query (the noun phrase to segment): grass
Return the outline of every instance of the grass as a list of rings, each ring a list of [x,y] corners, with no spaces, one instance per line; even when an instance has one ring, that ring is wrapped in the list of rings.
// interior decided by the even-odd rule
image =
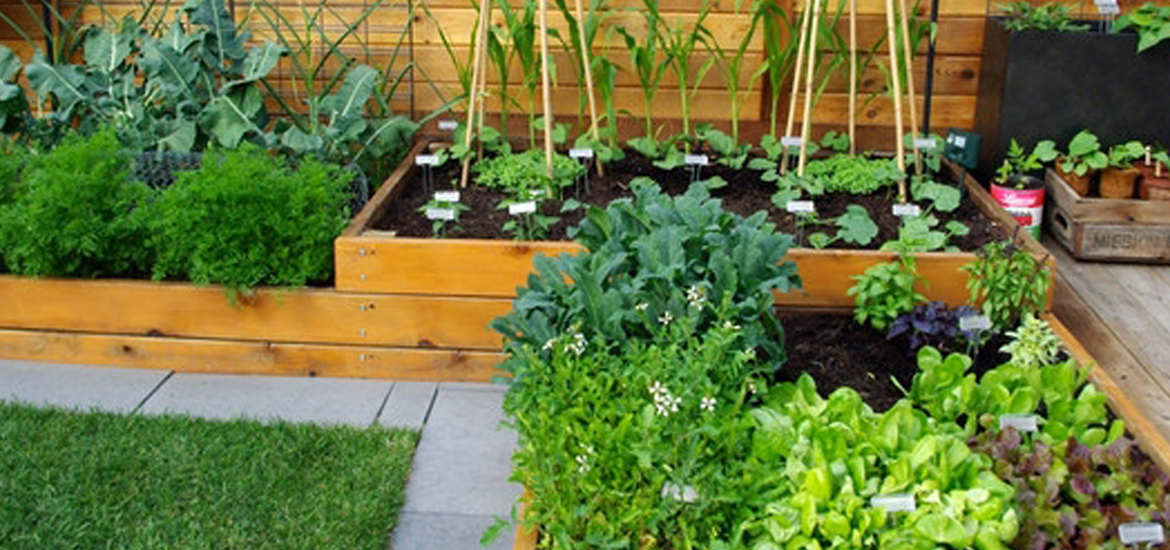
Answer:
[[[0,547],[7,549],[346,549],[385,549],[404,497],[404,489],[418,435],[413,431],[262,423],[248,421],[216,422],[180,417],[125,416],[96,412],[84,413],[0,403]]]

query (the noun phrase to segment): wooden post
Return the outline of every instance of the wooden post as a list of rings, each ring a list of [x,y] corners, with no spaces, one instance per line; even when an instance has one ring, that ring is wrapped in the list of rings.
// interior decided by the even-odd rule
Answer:
[[[901,103],[902,99],[900,80],[900,75],[896,42],[897,37],[895,25],[895,5],[894,0],[885,0],[888,38],[891,42],[889,47],[892,87],[892,98],[895,111],[896,162],[900,171],[905,172],[904,145],[904,126]],[[899,183],[899,202],[906,202],[906,185],[904,177]]]
[[[476,125],[477,147],[477,159],[483,159],[484,147],[482,138],[486,115],[486,102],[488,83],[490,76],[490,71],[488,67],[488,49],[487,40],[489,31],[485,30],[482,35],[484,42],[483,46],[478,51],[480,65],[482,73],[479,83],[479,88],[475,96],[478,103],[478,111]],[[492,8],[493,10],[492,0],[482,0],[487,6],[487,14],[484,19],[490,27]],[[506,135],[506,128],[503,133]]]
[[[469,99],[468,114],[466,122],[465,143],[470,152],[477,100],[476,96],[479,89],[479,81],[482,71],[480,49],[486,50],[486,32],[489,22],[487,18],[491,0],[480,0],[479,28],[478,26],[473,63],[472,82],[469,91]],[[460,188],[466,188],[469,179],[470,155],[463,159],[460,183]]]
[[[848,131],[850,143],[850,155],[856,155],[856,112],[857,90],[857,55],[856,51],[857,45],[857,0],[850,0],[849,38],[850,60],[849,112]]]
[[[585,17],[581,0],[576,0],[576,10],[582,62],[592,126],[591,134],[594,140],[600,142],[599,125],[593,79],[591,68],[591,54],[586,36],[586,28]],[[599,156],[595,155],[596,168],[600,176],[604,176],[604,168]]]
[[[909,101],[909,106],[911,135],[916,139],[918,134],[918,122],[915,89],[913,66],[913,50],[909,42],[910,38],[908,22],[909,13],[907,9],[906,0],[899,0],[901,11],[901,27],[903,35],[903,49],[905,61],[905,71],[907,78],[907,93]],[[912,149],[914,153],[915,172],[920,175],[923,173],[923,162],[917,147],[912,142]]]
[[[549,52],[547,35],[548,31],[547,10],[547,0],[539,0],[539,26],[541,53],[541,62],[543,101],[545,151],[547,176],[550,180],[554,177],[553,160],[552,126],[554,122],[551,103],[550,75],[549,66]],[[549,188],[548,198],[553,198]]]
[[[808,50],[808,61],[805,85],[804,112],[802,120],[801,142],[797,175],[804,176],[807,159],[807,148],[811,132],[811,127],[813,92],[813,81],[815,77],[815,61],[817,53],[817,31],[810,28]],[[821,0],[811,0],[814,1],[813,20],[819,23]]]
[[[793,80],[785,132],[783,137],[791,136],[794,126],[801,71],[803,66],[805,46],[811,19],[811,12],[806,4],[802,19],[800,33],[798,37],[798,43],[797,58],[793,73]],[[780,174],[786,174],[789,158],[788,147],[783,147],[782,160],[780,170]]]

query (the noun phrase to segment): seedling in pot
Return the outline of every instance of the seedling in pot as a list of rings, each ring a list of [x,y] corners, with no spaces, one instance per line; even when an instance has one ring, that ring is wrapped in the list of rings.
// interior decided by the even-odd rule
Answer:
[[[1031,174],[1042,169],[1045,163],[1054,160],[1058,154],[1054,142],[1047,140],[1039,142],[1029,153],[1013,139],[1010,144],[1009,150],[1003,164],[997,171],[996,183],[1002,186],[1012,186],[1020,191],[1030,185],[1035,185],[1036,179]]]

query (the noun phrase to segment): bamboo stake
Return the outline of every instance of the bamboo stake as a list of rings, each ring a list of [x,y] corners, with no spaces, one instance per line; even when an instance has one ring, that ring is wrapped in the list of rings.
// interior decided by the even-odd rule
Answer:
[[[800,33],[798,39],[797,59],[793,74],[793,81],[785,132],[782,138],[792,135],[795,119],[801,72],[803,67],[805,46],[811,19],[811,12],[806,5],[802,18]],[[781,174],[786,174],[789,160],[788,147],[783,147],[782,161],[780,168]]]
[[[544,144],[546,156],[546,172],[550,181],[554,177],[553,160],[552,126],[554,122],[551,104],[551,96],[549,62],[547,7],[547,0],[539,0],[539,25],[541,52],[541,62],[544,124]],[[552,199],[551,184],[547,197]]]
[[[592,136],[594,140],[600,142],[599,125],[591,64],[590,52],[588,45],[582,0],[576,0],[576,10],[584,76],[588,98],[588,102],[592,126]],[[604,167],[598,155],[594,156],[598,175],[604,176]]]
[[[885,0],[886,8],[887,32],[891,41],[889,52],[893,93],[892,97],[895,110],[896,162],[900,171],[905,172],[904,145],[904,127],[901,103],[902,99],[897,49],[895,42],[897,36],[895,26],[895,8],[894,0]],[[904,178],[899,183],[899,202],[906,203],[906,184]]]
[[[487,39],[489,31],[483,32],[484,46],[479,49],[479,61],[483,74],[480,79],[478,92],[476,96],[478,104],[477,127],[476,133],[477,139],[477,159],[482,159],[484,152],[484,145],[482,139],[486,115],[486,102],[488,83],[490,73],[488,70],[488,52]],[[492,0],[482,0],[487,6],[487,15],[484,19],[490,24],[493,5]],[[505,128],[503,131],[505,136],[507,131]]]
[[[850,58],[849,114],[848,129],[850,144],[850,155],[856,155],[856,112],[857,90],[857,0],[850,0],[849,40]]]
[[[910,38],[908,22],[908,11],[906,7],[906,0],[899,0],[901,9],[901,27],[903,35],[903,51],[906,65],[905,70],[907,81],[907,90],[911,129],[911,134],[915,140],[919,131],[914,80],[913,61],[913,52],[909,42]],[[913,146],[914,155],[915,171],[920,176],[923,172],[923,164],[921,155],[918,150],[917,146]]]
[[[808,54],[808,63],[806,71],[804,111],[802,121],[801,141],[797,175],[804,177],[807,160],[807,148],[811,132],[812,105],[813,95],[813,82],[815,75],[815,61],[817,41],[817,33],[813,30],[809,35]],[[813,20],[819,22],[821,4],[821,0],[812,0],[814,3]]]
[[[477,100],[476,95],[479,88],[479,79],[481,78],[480,49],[486,49],[486,31],[488,23],[487,17],[491,0],[481,0],[480,9],[479,26],[475,45],[477,49],[474,54],[472,77],[472,82],[469,91],[471,95],[468,99],[469,103],[464,143],[470,148],[473,131]],[[460,183],[460,188],[466,188],[468,183],[470,163],[470,154],[463,159]]]

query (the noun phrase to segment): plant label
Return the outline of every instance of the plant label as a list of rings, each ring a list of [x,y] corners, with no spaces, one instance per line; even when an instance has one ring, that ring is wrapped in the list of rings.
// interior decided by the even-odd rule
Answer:
[[[1151,544],[1160,544],[1164,542],[1164,531],[1162,525],[1158,523],[1130,523],[1119,525],[1118,530],[1120,539],[1122,544],[1126,545],[1146,543]]]
[[[815,205],[813,201],[801,200],[791,200],[786,205],[786,211],[793,214],[810,213],[815,213]]]
[[[461,198],[461,193],[458,191],[440,191],[434,193],[434,200],[438,202],[459,202]]]
[[[452,132],[456,130],[458,126],[458,122],[456,120],[446,119],[438,121],[438,126],[439,130],[444,131]]]
[[[1111,5],[1098,5],[1098,10],[1101,15],[1116,15],[1120,13],[1120,9],[1118,5],[1115,4]]]
[[[989,317],[985,315],[970,315],[959,319],[960,330],[965,332],[974,331],[981,331],[990,330],[991,324]]]
[[[892,211],[895,216],[902,217],[916,217],[920,215],[921,211],[918,205],[911,203],[898,203],[893,205]]]
[[[438,155],[432,155],[417,155],[415,159],[415,164],[418,166],[434,166],[438,165]]]
[[[934,150],[936,147],[936,143],[934,139],[926,138],[916,139],[912,142],[915,149],[930,151]]]
[[[916,510],[916,501],[914,495],[910,494],[891,494],[887,495],[882,495],[874,496],[871,500],[871,506],[883,508],[889,512],[912,512]]]
[[[524,202],[514,203],[509,205],[508,210],[511,216],[534,213],[536,212],[536,201],[526,201]]]
[[[544,197],[546,191],[542,189],[533,189],[528,191],[528,199],[536,199]]]
[[[569,156],[574,159],[590,159],[594,158],[594,150],[587,148],[575,148],[569,150]]]
[[[707,166],[709,163],[709,159],[707,155],[685,155],[685,164],[691,166]]]
[[[697,501],[699,496],[696,489],[692,485],[688,485],[681,487],[679,485],[671,483],[665,483],[662,490],[661,496],[664,498],[669,498],[687,503],[691,503]]]
[[[455,221],[455,210],[451,208],[427,208],[425,211],[425,215],[428,220],[445,221]]]
[[[953,135],[948,137],[956,147],[965,148],[967,143],[967,140],[965,136]]]
[[[781,145],[785,147],[799,147],[803,144],[803,139],[798,136],[783,136],[781,139]]]
[[[1036,415],[1032,414],[1002,414],[999,418],[999,425],[1001,430],[1010,426],[1020,432],[1034,432],[1038,430],[1038,423]]]

